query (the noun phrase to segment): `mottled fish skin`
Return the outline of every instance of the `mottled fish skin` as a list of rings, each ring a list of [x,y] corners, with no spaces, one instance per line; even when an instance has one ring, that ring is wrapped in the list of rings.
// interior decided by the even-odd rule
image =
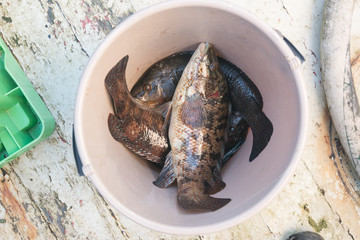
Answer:
[[[109,71],[105,79],[105,85],[112,99],[114,108],[115,115],[110,112],[108,119],[108,127],[114,139],[120,142],[131,151],[141,156],[150,161],[163,165],[164,159],[169,151],[167,125],[165,124],[164,117],[153,109],[143,105],[141,102],[131,96],[126,83],[125,72],[128,60],[128,56],[125,56]]]
[[[208,210],[214,211],[224,206],[231,201],[228,199],[216,198],[209,196],[223,189],[226,185],[221,179],[219,171],[219,161],[223,156],[223,146],[229,111],[229,99],[226,81],[218,65],[218,61],[211,43],[201,43],[188,63],[176,88],[172,101],[172,109],[169,130],[169,135],[171,151],[167,157],[165,165],[159,177],[154,184],[160,187],[166,187],[177,178],[178,192],[178,204],[185,209]]]
[[[194,52],[192,51],[188,51],[184,52],[179,52],[171,55],[155,63],[142,75],[133,87],[131,91],[131,95],[152,107],[157,107],[171,100],[178,82],[182,73]],[[249,126],[239,112],[232,110],[229,116],[229,126],[227,130],[227,138],[225,142],[225,154],[221,164],[223,164],[234,155],[245,141],[248,131]],[[244,73],[239,68],[222,58],[218,57],[220,67],[227,81],[236,81],[237,77]],[[254,95],[261,106],[262,106],[262,97],[255,84],[252,84]]]
[[[183,72],[193,53],[194,52],[179,52],[162,59],[150,66],[134,85],[131,90],[131,95],[140,100],[145,104],[152,107],[156,107],[161,105],[167,102],[172,100],[173,95],[178,82]]]

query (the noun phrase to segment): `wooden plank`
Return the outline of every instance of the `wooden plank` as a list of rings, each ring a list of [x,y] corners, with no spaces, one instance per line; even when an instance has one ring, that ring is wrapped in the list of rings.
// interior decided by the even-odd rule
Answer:
[[[294,43],[307,59],[303,66],[303,77],[306,85],[310,109],[308,140],[297,168],[280,194],[264,209],[244,223],[217,233],[200,236],[192,236],[180,237],[156,232],[141,226],[121,214],[107,203],[97,192],[93,185],[86,178],[77,176],[72,151],[72,130],[76,89],[86,64],[96,47],[113,28],[131,14],[159,1],[145,0],[125,1],[85,0],[42,0],[36,1],[25,0],[13,2],[0,2],[0,29],[2,36],[54,116],[57,124],[55,132],[50,138],[16,160],[0,172],[0,239],[199,239],[286,239],[291,233],[304,230],[318,231],[327,239],[360,239],[360,213],[356,191],[359,189],[345,164],[346,160],[338,147],[334,131],[331,127],[321,81],[319,62],[319,39],[323,1],[312,1],[298,2],[285,0],[281,1],[245,0],[240,3],[234,0],[228,1],[237,4],[265,21],[272,27],[278,29]]]
[[[360,26],[359,28],[360,20],[360,5],[358,1],[355,1],[355,6],[353,16],[351,32],[350,47],[351,68],[355,86],[357,96],[360,96]]]
[[[56,119],[57,125],[54,135],[48,140],[21,157],[9,166],[4,168],[6,172],[15,174],[9,176],[11,180],[16,179],[18,184],[11,188],[14,196],[22,196],[16,198],[21,204],[33,203],[36,214],[30,214],[33,218],[37,215],[41,217],[36,224],[37,235],[43,234],[42,239],[54,239],[67,237],[76,239],[81,238],[97,239],[106,238],[128,238],[108,207],[87,179],[78,177],[75,167],[72,153],[71,140],[75,98],[77,85],[88,58],[86,51],[77,39],[76,33],[66,19],[56,2],[48,1],[23,1],[15,4],[7,3],[2,5],[2,11],[11,21],[6,22],[2,27],[2,34],[28,76]],[[18,236],[32,238],[36,235],[25,235],[14,230],[8,239]],[[14,217],[17,226],[23,225],[21,215]],[[7,221],[4,226],[10,225],[11,221]],[[4,208],[11,207],[4,202]],[[48,228],[48,233],[40,228]],[[89,43],[93,42],[92,38]]]

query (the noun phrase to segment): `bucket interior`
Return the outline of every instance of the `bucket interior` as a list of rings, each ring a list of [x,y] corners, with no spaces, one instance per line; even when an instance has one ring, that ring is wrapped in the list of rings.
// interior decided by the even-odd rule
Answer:
[[[299,90],[298,77],[291,69],[288,63],[288,57],[269,33],[272,29],[264,28],[247,13],[240,11],[232,11],[230,7],[221,9],[210,6],[187,6],[161,9],[140,13],[129,18],[111,33],[98,49],[86,68],[78,94],[75,125],[77,142],[83,163],[91,165],[93,172],[90,177],[103,195],[121,212],[144,225],[162,231],[180,232],[186,229],[194,229],[213,225],[213,230],[217,230],[215,225],[236,224],[253,212],[280,187],[294,163],[299,139],[302,129],[302,106]],[[135,155],[113,139],[108,130],[107,120],[109,113],[113,113],[112,104],[104,84],[105,75],[123,56],[129,55],[126,77],[129,89],[150,65],[167,56],[176,52],[195,49],[202,40],[213,43],[218,55],[230,61],[239,67],[249,76],[259,89],[265,102],[263,110],[274,126],[274,132],[268,145],[260,155],[250,164],[249,159],[252,143],[252,135],[251,130],[241,149],[226,163],[221,172],[226,188],[213,196],[233,199],[228,205],[214,212],[189,212],[178,206],[176,201],[177,189],[175,184],[167,189],[161,189],[151,184],[157,177],[160,171]]]

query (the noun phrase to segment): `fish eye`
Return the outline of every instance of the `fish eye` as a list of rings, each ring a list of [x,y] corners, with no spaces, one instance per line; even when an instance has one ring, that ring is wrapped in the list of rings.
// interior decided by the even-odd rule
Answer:
[[[234,132],[235,130],[234,126],[231,126],[230,129],[231,132]]]
[[[150,84],[146,84],[144,87],[144,91],[147,92],[149,92],[152,88]]]
[[[215,64],[211,64],[210,67],[211,72],[212,71],[216,70],[216,65]]]

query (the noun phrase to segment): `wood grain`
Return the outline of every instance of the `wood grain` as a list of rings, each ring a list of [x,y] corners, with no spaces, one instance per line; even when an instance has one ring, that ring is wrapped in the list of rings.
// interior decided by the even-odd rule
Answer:
[[[72,131],[76,90],[86,64],[98,45],[112,29],[132,14],[159,1],[147,0],[129,0],[117,1],[95,0],[40,0],[36,1],[22,0],[20,1],[0,1],[0,29],[1,35],[55,118],[57,123],[55,133],[48,139],[3,168],[0,174],[0,239],[285,239],[291,234],[303,230],[318,231],[326,239],[360,239],[360,211],[358,193],[359,186],[352,176],[339,146],[329,117],[323,90],[319,64],[319,41],[322,10],[325,1],[245,0],[240,3],[234,0],[230,1],[254,14],[272,27],[278,29],[296,45],[307,60],[302,67],[304,80],[307,90],[309,108],[308,137],[297,168],[282,191],[268,206],[248,220],[234,227],[215,233],[202,236],[175,236],[156,232],[141,226],[125,217],[112,207],[99,195],[91,182],[77,174],[72,151]]]

